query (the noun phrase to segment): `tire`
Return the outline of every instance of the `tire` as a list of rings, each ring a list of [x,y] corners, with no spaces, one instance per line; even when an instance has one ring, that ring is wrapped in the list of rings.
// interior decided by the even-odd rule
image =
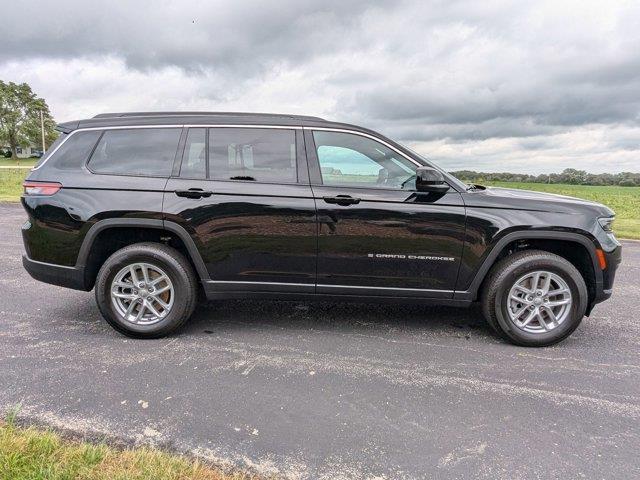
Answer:
[[[481,297],[483,315],[491,326],[502,336],[515,345],[534,347],[541,347],[553,345],[565,339],[579,326],[586,311],[588,303],[587,287],[581,274],[569,261],[557,255],[548,252],[536,250],[527,250],[505,257],[493,266],[485,282]],[[544,287],[545,281],[549,281],[546,291],[553,295],[548,296]],[[557,315],[557,321],[552,321]]]
[[[190,317],[196,305],[198,282],[190,263],[180,252],[163,244],[153,243],[137,243],[118,250],[107,259],[98,272],[95,287],[96,302],[102,315],[111,326],[122,334],[134,338],[147,339],[167,336],[183,325]],[[138,285],[143,284],[145,288],[136,288],[133,280],[139,280]],[[111,295],[113,288],[120,297],[127,297],[122,299]],[[127,268],[130,273],[132,264],[135,272],[127,274]],[[151,307],[162,315],[153,314]],[[145,271],[149,281],[145,283]],[[167,308],[162,307],[159,302],[163,303]]]

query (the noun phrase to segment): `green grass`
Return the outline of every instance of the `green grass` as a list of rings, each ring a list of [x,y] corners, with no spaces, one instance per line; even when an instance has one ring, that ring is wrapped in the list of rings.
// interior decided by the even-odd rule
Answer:
[[[40,159],[36,158],[32,158],[18,159],[18,160],[0,157],[0,166],[33,166]]]
[[[144,480],[247,480],[257,478],[246,474],[238,473],[229,475],[198,461],[167,453],[148,447],[125,449],[116,449],[106,445],[66,440],[52,431],[33,428],[19,428],[10,418],[8,423],[0,422],[0,479],[77,480],[92,479],[99,480]]]
[[[566,195],[602,203],[612,209],[616,214],[614,229],[616,236],[620,238],[640,239],[640,187],[596,186],[553,184],[510,182],[493,182],[488,185],[537,191]]]
[[[22,193],[22,182],[29,172],[27,169],[4,169],[0,169],[0,202],[15,202],[19,201],[20,196]]]

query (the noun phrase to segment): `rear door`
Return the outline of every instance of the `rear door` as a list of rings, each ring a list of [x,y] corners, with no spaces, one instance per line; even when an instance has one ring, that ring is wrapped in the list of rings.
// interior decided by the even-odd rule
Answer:
[[[301,129],[289,127],[220,127],[189,127],[184,144],[181,166],[168,181],[164,197],[165,220],[176,222],[185,228],[193,238],[203,258],[214,289],[220,291],[291,291],[301,293],[313,293],[315,289],[316,265],[316,218],[315,205],[309,183]]]
[[[305,130],[306,147],[309,156],[312,187],[318,210],[319,233],[318,246],[318,293],[412,296],[440,298],[452,298],[463,248],[465,225],[465,208],[460,194],[452,188],[445,194],[415,192],[415,163],[385,143],[365,134],[325,129]]]

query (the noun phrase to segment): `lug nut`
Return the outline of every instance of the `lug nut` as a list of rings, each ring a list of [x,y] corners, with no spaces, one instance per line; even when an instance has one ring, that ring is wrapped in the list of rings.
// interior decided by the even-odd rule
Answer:
[[[529,308],[530,310],[534,310],[535,308],[535,306],[531,305]]]
[[[151,287],[149,288],[148,289],[149,293],[153,293],[154,289]]]
[[[151,295],[150,297],[149,295],[147,298],[148,301],[151,301],[152,299]]]
[[[537,296],[542,296],[542,292],[540,291],[538,291],[536,292]]]
[[[138,294],[138,291],[137,290],[133,290],[133,294],[136,295]]]

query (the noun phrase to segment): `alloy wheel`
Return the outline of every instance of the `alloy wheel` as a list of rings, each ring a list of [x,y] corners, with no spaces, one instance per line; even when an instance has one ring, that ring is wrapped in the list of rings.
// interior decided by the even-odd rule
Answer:
[[[517,280],[510,290],[507,302],[507,308],[510,319],[518,328],[530,333],[545,333],[558,327],[566,320],[570,313],[572,304],[571,290],[565,280],[555,273],[547,271],[535,271],[526,274]]]
[[[110,293],[112,303],[116,310],[126,321],[138,325],[152,325],[164,319],[170,312],[174,302],[175,294],[173,285],[170,278],[160,267],[147,263],[134,263],[123,268],[116,274],[112,282]]]

